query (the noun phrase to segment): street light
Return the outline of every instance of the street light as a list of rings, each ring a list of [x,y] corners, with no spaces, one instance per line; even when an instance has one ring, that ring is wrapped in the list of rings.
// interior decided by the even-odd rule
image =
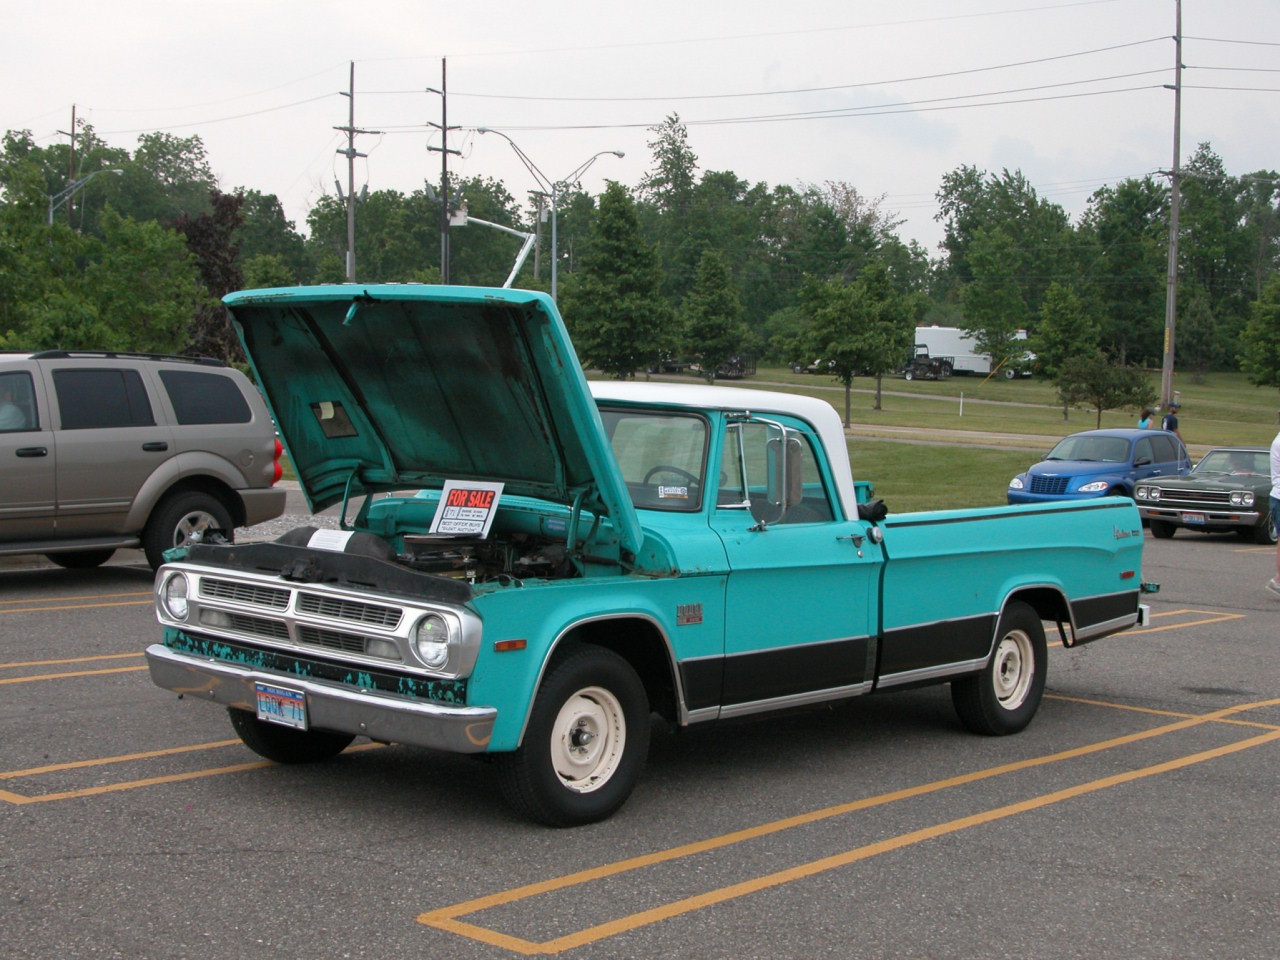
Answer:
[[[612,155],[621,158],[626,155],[620,150],[607,150],[598,152],[590,157],[561,180],[552,182],[508,135],[492,128],[480,127],[476,131],[481,134],[494,133],[507,140],[523,164],[541,188],[551,199],[552,236],[551,241],[551,296],[554,301],[557,297],[558,255],[557,217],[558,199],[561,189],[577,182],[599,156]]]
[[[71,199],[73,195],[95,177],[102,173],[112,173],[118,175],[122,175],[124,171],[118,168],[113,168],[95,171],[80,179],[72,181],[70,185],[58,193],[48,197],[49,202],[48,209],[48,225],[52,227],[55,210]]]

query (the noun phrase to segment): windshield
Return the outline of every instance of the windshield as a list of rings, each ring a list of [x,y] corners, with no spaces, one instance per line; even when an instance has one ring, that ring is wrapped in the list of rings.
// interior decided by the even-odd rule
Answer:
[[[677,511],[696,511],[701,507],[704,484],[708,426],[705,418],[689,414],[601,408],[600,414],[615,457],[635,508]]]
[[[1208,452],[1195,468],[1197,474],[1213,473],[1231,475],[1269,475],[1269,453],[1261,451],[1239,451],[1216,450]]]
[[[1122,437],[1090,436],[1073,436],[1064,439],[1055,446],[1046,459],[1053,460],[1093,461],[1108,462],[1124,462],[1128,460],[1130,447],[1129,441]]]

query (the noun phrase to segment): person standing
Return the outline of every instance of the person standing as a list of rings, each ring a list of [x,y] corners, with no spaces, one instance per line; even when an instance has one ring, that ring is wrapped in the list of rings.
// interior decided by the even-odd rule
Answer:
[[[1168,404],[1167,411],[1162,420],[1161,429],[1174,433],[1181,439],[1177,414],[1180,408],[1180,404],[1176,400],[1171,400]]]
[[[1270,470],[1272,486],[1270,491],[1269,504],[1273,523],[1280,521],[1280,433],[1277,434],[1270,447]],[[1276,574],[1267,584],[1267,589],[1280,597],[1280,543],[1277,543]]]
[[[1143,409],[1137,424],[1138,429],[1148,429],[1150,426],[1150,422],[1154,412],[1151,408],[1148,407]]]

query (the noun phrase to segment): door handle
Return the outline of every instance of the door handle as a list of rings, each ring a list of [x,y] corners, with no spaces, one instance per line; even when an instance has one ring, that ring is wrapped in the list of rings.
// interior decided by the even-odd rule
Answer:
[[[29,458],[42,457],[47,456],[48,452],[47,447],[28,447],[16,449],[15,453],[17,457]]]
[[[155,441],[153,442],[147,442],[142,444],[142,450],[148,452],[163,452],[168,450],[168,443],[163,441]]]

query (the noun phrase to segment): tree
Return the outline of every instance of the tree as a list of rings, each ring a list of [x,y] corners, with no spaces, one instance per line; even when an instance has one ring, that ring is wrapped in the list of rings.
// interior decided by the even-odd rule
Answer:
[[[651,247],[641,238],[633,199],[624,186],[610,180],[601,200],[590,255],[583,258],[563,292],[563,311],[583,366],[593,366],[619,379],[626,379],[673,344],[670,307],[660,294],[660,277]]]
[[[1069,357],[1093,354],[1099,347],[1100,326],[1088,312],[1079,296],[1068,286],[1055,282],[1047,290],[1035,334],[1029,338],[1027,345],[1036,355],[1039,366],[1044,375],[1051,379],[1056,377],[1061,366]]]
[[[1280,388],[1280,276],[1273,276],[1264,288],[1259,298],[1252,304],[1249,319],[1241,337],[1242,347],[1240,363],[1250,382],[1257,386],[1267,386]]]
[[[1215,319],[1208,298],[1203,291],[1195,290],[1187,300],[1179,303],[1180,317],[1177,324],[1177,356],[1181,366],[1188,366],[1192,369],[1194,383],[1203,383],[1206,369],[1219,364],[1226,356],[1238,354],[1238,349],[1229,349],[1228,343]]]
[[[1013,241],[1001,228],[979,229],[974,236],[969,258],[973,279],[963,287],[960,299],[965,318],[963,327],[973,338],[977,351],[990,355],[993,369],[1000,367],[1021,354],[1024,348],[1017,335],[1026,323],[1028,308],[1016,275],[1016,260]]]
[[[305,239],[296,230],[292,221],[287,219],[280,201],[274,194],[264,194],[255,190],[239,189],[234,193],[240,200],[240,223],[234,232],[232,240],[237,249],[240,268],[247,277],[249,261],[261,257],[273,258],[288,271],[288,276],[282,283],[273,285],[289,285],[310,281],[312,268],[307,255]]]
[[[703,376],[710,382],[714,381],[716,372],[743,349],[744,329],[741,321],[742,305],[726,262],[717,251],[709,249],[704,251],[699,264],[696,284],[682,306],[681,313],[686,344],[691,354],[698,358]]]
[[[695,173],[697,169],[697,157],[688,144],[687,128],[680,122],[678,114],[672,113],[660,125],[648,128],[655,138],[646,143],[652,153],[654,165],[643,177],[637,191],[640,198],[653,203],[664,213],[686,214],[695,183]]]
[[[244,198],[242,194],[224,194],[214,189],[209,199],[209,212],[193,216],[183,215],[178,218],[176,229],[183,236],[195,262],[209,299],[198,306],[190,324],[188,350],[195,355],[214,357],[228,363],[244,361],[243,353],[221,300],[225,295],[244,286],[244,278],[237,263],[238,249],[232,238],[241,224],[240,208]]]
[[[1155,405],[1159,396],[1140,367],[1116,364],[1098,350],[1071,356],[1061,363],[1056,381],[1060,400],[1065,406],[1082,406],[1096,411],[1096,424],[1100,428],[1102,410],[1125,408],[1140,409]]]
[[[802,299],[812,318],[809,340],[812,353],[828,365],[830,373],[845,386],[845,408],[843,422],[848,425],[851,418],[851,388],[854,377],[860,374],[877,376],[876,409],[881,409],[879,379],[883,373],[897,365],[910,348],[914,315],[911,298],[894,292],[884,265],[873,261],[859,278],[850,284],[809,278],[802,291]]]

